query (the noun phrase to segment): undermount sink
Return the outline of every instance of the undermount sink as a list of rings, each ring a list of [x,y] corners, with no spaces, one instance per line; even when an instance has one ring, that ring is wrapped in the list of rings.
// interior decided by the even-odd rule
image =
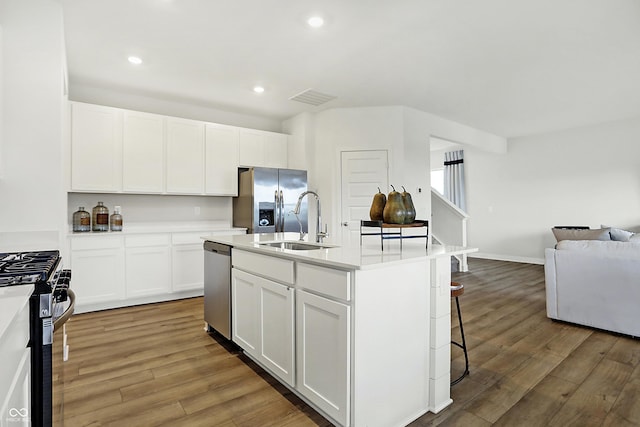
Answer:
[[[261,246],[268,246],[282,249],[297,250],[313,250],[329,248],[332,246],[326,246],[307,243],[303,242],[293,241],[282,241],[280,242],[270,242],[260,243]]]

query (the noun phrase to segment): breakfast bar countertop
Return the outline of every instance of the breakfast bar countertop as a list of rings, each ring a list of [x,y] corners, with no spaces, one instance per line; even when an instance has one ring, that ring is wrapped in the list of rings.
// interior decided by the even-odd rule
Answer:
[[[323,246],[319,249],[302,250],[284,249],[270,246],[265,243],[280,242],[299,242],[299,233],[284,233],[272,233],[233,235],[218,235],[202,236],[203,240],[211,241],[230,246],[236,248],[272,256],[293,259],[341,268],[352,269],[370,269],[392,264],[408,263],[440,257],[464,254],[475,252],[477,248],[431,244],[427,249],[423,239],[416,239],[404,241],[401,248],[399,241],[391,241],[385,244],[385,248],[381,251],[379,239],[367,239],[361,247],[359,239],[354,242],[340,242],[335,240],[327,239],[322,243],[309,242],[309,235],[305,236],[303,243]]]

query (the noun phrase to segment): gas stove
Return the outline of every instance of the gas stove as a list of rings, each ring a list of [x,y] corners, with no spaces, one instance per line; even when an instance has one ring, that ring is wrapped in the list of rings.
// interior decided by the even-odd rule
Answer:
[[[45,251],[0,253],[0,287],[34,285],[34,291],[30,298],[30,328],[29,347],[31,347],[31,397],[30,424],[34,426],[52,426],[52,352],[53,330],[64,323],[73,312],[75,297],[73,291],[69,289],[71,274],[70,270],[61,270],[61,258],[58,250]]]
[[[60,254],[56,249],[51,251],[0,253],[0,287],[29,284],[35,285],[36,289],[36,293],[49,293],[52,291],[50,283],[56,272],[60,263]]]

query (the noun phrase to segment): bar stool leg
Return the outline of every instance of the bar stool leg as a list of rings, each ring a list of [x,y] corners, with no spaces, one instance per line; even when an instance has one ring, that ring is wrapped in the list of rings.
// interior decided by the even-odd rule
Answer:
[[[465,357],[465,370],[461,376],[451,382],[451,386],[452,386],[460,382],[463,378],[469,374],[469,363],[467,350],[466,343],[463,326],[458,296],[455,297],[456,303],[457,311],[460,328],[461,336],[462,340],[462,344],[458,343],[459,342],[452,341],[452,343],[462,349]]]

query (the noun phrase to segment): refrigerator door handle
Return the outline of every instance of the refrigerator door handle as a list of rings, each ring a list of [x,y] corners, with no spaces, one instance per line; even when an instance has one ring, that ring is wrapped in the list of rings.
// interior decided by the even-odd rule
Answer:
[[[280,220],[281,222],[280,227],[280,232],[284,232],[285,217],[284,206],[284,201],[283,192],[284,191],[280,190]]]
[[[279,232],[280,218],[280,207],[278,194],[278,190],[274,190],[274,213],[275,219],[274,223],[275,227],[275,232]]]

